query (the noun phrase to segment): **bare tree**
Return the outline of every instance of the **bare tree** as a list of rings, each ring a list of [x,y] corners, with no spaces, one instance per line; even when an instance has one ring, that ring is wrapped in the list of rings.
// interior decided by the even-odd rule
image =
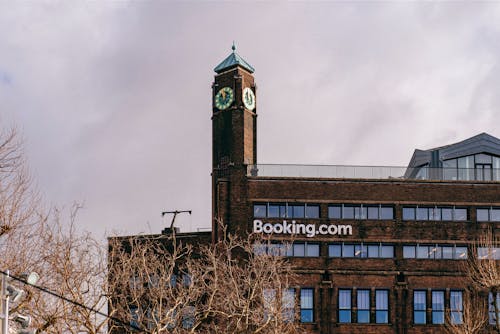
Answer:
[[[163,333],[167,331],[174,333],[216,332],[221,333],[299,333],[299,327],[296,319],[295,292],[290,288],[293,278],[292,269],[283,257],[254,252],[255,243],[268,242],[252,236],[243,239],[235,236],[229,236],[215,243],[195,244],[196,240],[184,241],[174,235],[110,238],[109,256],[110,266],[109,283],[110,293],[113,297],[110,306],[118,317],[147,333]],[[121,325],[114,325],[113,333],[132,332],[132,328],[125,328]]]
[[[450,308],[447,313],[445,327],[447,332],[451,334],[475,334],[482,333],[488,323],[488,315],[485,301],[483,296],[473,289],[474,290],[464,290],[463,293],[462,304],[459,300],[450,301]]]

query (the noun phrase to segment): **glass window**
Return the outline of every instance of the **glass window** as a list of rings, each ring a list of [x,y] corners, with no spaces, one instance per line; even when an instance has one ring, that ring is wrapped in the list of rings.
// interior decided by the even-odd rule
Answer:
[[[292,218],[304,218],[305,213],[305,209],[304,205],[293,205],[291,206],[292,212]]]
[[[403,246],[403,258],[416,258],[416,247],[412,245],[413,246]]]
[[[482,209],[478,208],[477,211],[477,220],[478,222],[489,221],[489,209]]]
[[[454,220],[457,221],[466,221],[467,219],[467,209],[465,208],[455,208],[454,211]]]
[[[491,164],[492,162],[492,157],[489,155],[485,154],[481,153],[483,154],[476,154],[475,157],[475,163],[482,164]]]
[[[452,221],[453,219],[453,209],[451,208],[442,208],[441,210],[442,216],[442,220],[445,221]]]
[[[349,289],[339,289],[339,299],[338,303],[339,307],[339,323],[351,323],[351,290]]]
[[[359,289],[361,290],[357,290],[357,322],[360,323],[370,323],[370,290],[363,290]]]
[[[413,207],[403,207],[403,220],[415,220],[415,208]]]
[[[132,305],[133,306],[129,306],[130,316],[130,326],[137,329],[140,329],[139,322],[139,314],[140,312],[139,307]]]
[[[269,204],[268,213],[268,217],[271,218],[279,218],[280,216],[280,205],[278,204]]]
[[[463,300],[462,291],[453,291],[453,289],[450,293],[450,312],[451,310],[450,318],[452,324],[462,324],[463,322]]]
[[[319,205],[307,205],[306,208],[306,218],[319,218],[320,216],[320,209]]]
[[[273,317],[273,311],[275,307],[276,297],[276,290],[274,289],[263,289],[263,299],[264,317],[264,321],[266,321]]]
[[[500,157],[493,157],[493,180],[500,181]]]
[[[386,207],[382,206],[380,209],[380,218],[383,220],[390,220],[394,219],[394,211],[393,207]]]
[[[354,245],[350,244],[344,244],[343,249],[343,257],[354,257]]]
[[[368,206],[370,207],[367,207],[368,211],[368,219],[372,219],[375,220],[379,219],[379,207],[372,206]]]
[[[456,247],[455,250],[455,259],[459,259],[462,260],[467,259],[467,247]]]
[[[305,256],[310,257],[319,257],[319,244],[306,244],[306,252]]]
[[[379,245],[368,245],[368,257],[371,258],[378,258],[379,256]]]
[[[300,291],[300,321],[303,323],[310,323],[314,321],[314,290],[311,288],[302,288]]]
[[[491,216],[490,219],[491,221],[495,221],[496,222],[500,221],[500,209],[491,209],[490,216]]]
[[[354,207],[352,206],[344,206],[343,209],[343,219],[354,219]]]
[[[426,291],[416,290],[414,292],[414,323],[417,324],[426,324]]]
[[[424,245],[417,245],[417,250],[416,255],[417,255],[416,257],[420,259],[427,259],[429,256],[429,247]]]
[[[354,255],[355,257],[366,258],[367,256],[367,246],[362,244],[358,244],[354,245]]]
[[[294,243],[293,246],[293,256],[298,257],[304,257],[305,255],[305,244],[298,243]]]
[[[440,259],[441,257],[441,247],[435,245],[433,246],[429,246],[429,258],[434,259]]]
[[[342,218],[341,213],[341,209],[343,208],[339,205],[334,205],[336,206],[329,206],[328,211],[329,218],[334,219],[340,219]]]
[[[266,214],[267,205],[265,204],[254,204],[254,217],[257,218],[265,218],[267,213]]]
[[[429,219],[428,214],[428,208],[425,208],[420,207],[416,208],[416,220],[427,220]]]
[[[342,251],[341,253],[342,247],[342,245],[340,244],[331,244],[333,245],[329,245],[329,257],[342,257]]]
[[[442,246],[442,258],[445,259],[453,259],[453,247],[451,246]]]
[[[444,291],[432,291],[432,323],[435,324],[444,324]]]
[[[457,159],[451,159],[443,161],[443,179],[446,180],[456,180],[457,178]]]
[[[381,252],[380,257],[383,258],[394,258],[394,246],[390,245],[382,245],[381,248]]]
[[[287,289],[283,290],[282,297],[282,305],[283,319],[286,323],[290,323],[294,321],[295,315],[295,291],[292,287]]]
[[[458,158],[458,179],[461,180],[473,180],[474,178],[474,157],[472,156],[466,156],[468,157],[464,157]]]
[[[358,220],[366,219],[367,215],[366,210],[367,212],[366,207],[361,206],[358,206],[354,207],[354,218]]]
[[[376,293],[375,300],[376,305],[375,318],[376,323],[388,323],[388,313],[389,309],[388,304],[388,291],[386,290],[376,290],[375,293]]]
[[[437,207],[433,207],[435,208],[429,208],[429,220],[438,221],[442,220],[441,219],[441,208]]]

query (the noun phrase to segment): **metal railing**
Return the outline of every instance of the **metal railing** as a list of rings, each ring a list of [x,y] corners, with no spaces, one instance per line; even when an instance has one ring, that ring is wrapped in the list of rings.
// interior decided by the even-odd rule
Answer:
[[[295,177],[318,178],[347,178],[370,179],[410,179],[433,180],[464,181],[500,181],[500,169],[447,168],[412,167],[390,166],[366,166],[344,165],[304,165],[292,164],[288,165],[278,164],[259,164],[247,166],[247,175],[257,177]]]

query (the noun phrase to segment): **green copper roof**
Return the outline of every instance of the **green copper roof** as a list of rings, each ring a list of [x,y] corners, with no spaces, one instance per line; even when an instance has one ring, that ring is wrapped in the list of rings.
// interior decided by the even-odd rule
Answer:
[[[234,67],[239,65],[247,70],[251,73],[255,72],[254,68],[238,55],[235,51],[236,48],[233,42],[232,50],[233,50],[231,54],[223,61],[217,66],[213,69],[216,73],[220,73],[229,68]]]

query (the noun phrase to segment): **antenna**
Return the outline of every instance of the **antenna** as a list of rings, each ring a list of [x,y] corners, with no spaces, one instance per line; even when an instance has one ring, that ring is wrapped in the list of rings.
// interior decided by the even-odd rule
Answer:
[[[165,228],[162,232],[163,233],[173,232],[174,224],[176,218],[178,214],[183,213],[189,213],[191,216],[192,211],[190,210],[175,210],[173,211],[165,211],[161,213],[162,218],[163,217],[167,214],[173,214],[172,220],[169,228]]]

